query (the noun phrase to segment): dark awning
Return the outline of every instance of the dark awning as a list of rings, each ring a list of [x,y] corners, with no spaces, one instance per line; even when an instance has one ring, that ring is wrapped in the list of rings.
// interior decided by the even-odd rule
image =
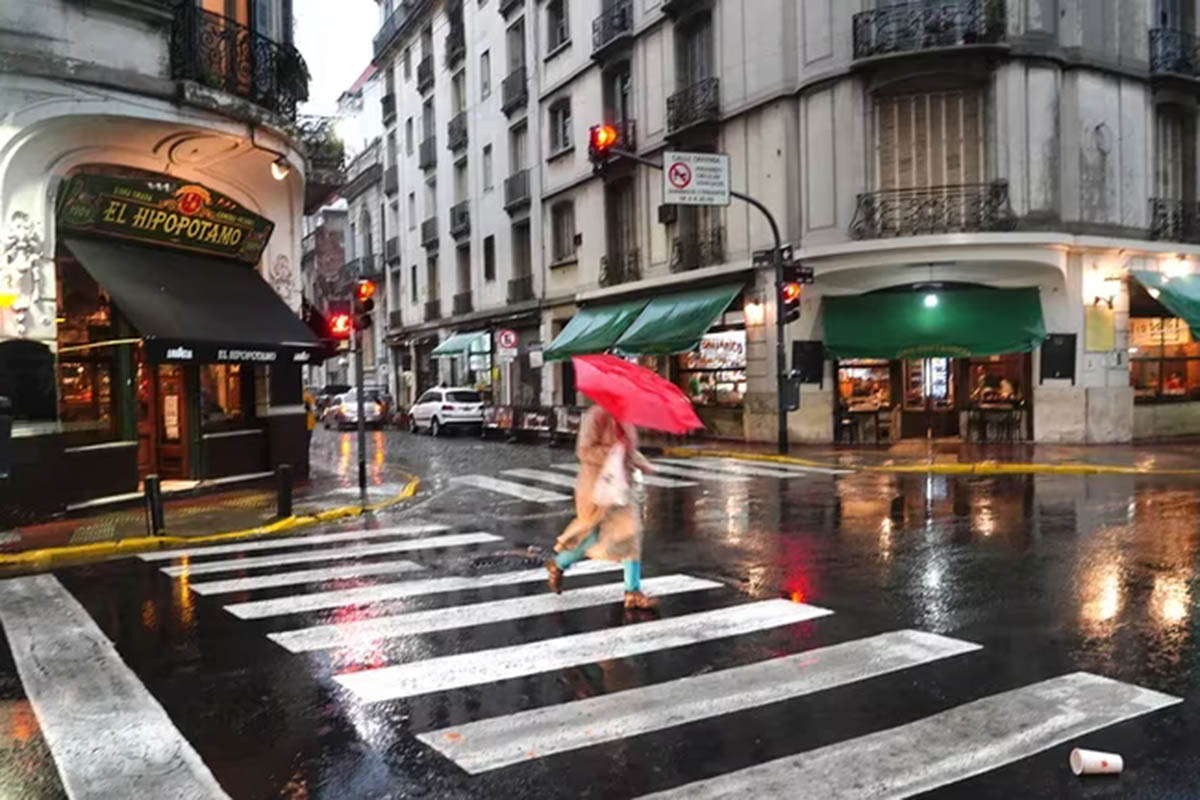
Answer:
[[[1132,271],[1133,277],[1144,286],[1149,294],[1170,312],[1187,323],[1195,337],[1200,338],[1200,275],[1186,275],[1172,278],[1162,273],[1145,271]]]
[[[689,351],[696,347],[702,337],[742,290],[744,286],[740,283],[657,296],[653,299],[616,342],[616,350],[627,355],[664,355]]]
[[[982,356],[1031,351],[1040,345],[1046,335],[1038,290],[1034,288],[1012,289],[979,288],[920,291],[882,292],[824,299],[825,348],[834,358],[901,358]]]
[[[126,243],[67,237],[65,243],[89,274],[107,291],[121,312],[144,339],[152,361],[302,363],[321,357],[321,346],[308,327],[251,266],[234,261],[164,248],[152,248]]]
[[[640,299],[616,304],[586,307],[580,310],[570,321],[544,352],[544,360],[566,359],[572,356],[603,352],[611,348],[646,306],[649,300]]]

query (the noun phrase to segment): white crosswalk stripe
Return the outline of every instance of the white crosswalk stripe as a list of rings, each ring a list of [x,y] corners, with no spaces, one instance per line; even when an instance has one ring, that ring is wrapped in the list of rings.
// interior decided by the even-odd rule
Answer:
[[[626,657],[735,636],[804,621],[832,613],[825,609],[784,600],[768,600],[611,629],[601,630],[488,650],[470,652],[335,676],[335,680],[365,702],[379,702],[510,679],[593,662]]]
[[[641,479],[646,485],[661,488],[686,488],[698,486],[697,482],[663,477],[658,475],[652,475],[642,474]],[[578,474],[580,467],[578,463],[553,464],[554,468]]]
[[[268,634],[268,638],[294,653],[357,645],[383,639],[424,634],[617,603],[624,597],[624,583],[615,583],[572,590],[559,594],[544,594],[374,618],[344,623],[337,623]],[[672,575],[644,580],[643,585],[645,591],[659,597],[683,593],[721,588],[721,584],[712,581],[680,575]]]
[[[870,800],[874,798],[905,798],[977,775],[1074,740],[1088,733],[1181,702],[1181,699],[1087,673],[1073,673],[971,702],[921,720],[647,796],[661,800],[704,800],[722,798],[777,797],[805,797],[826,800]]]
[[[535,569],[467,577],[453,576],[380,584],[232,604],[225,607],[227,611],[242,619],[254,619],[410,598],[429,595],[542,582],[548,578],[545,568]],[[597,574],[622,570],[621,565],[610,562],[589,560],[577,564],[571,568],[567,578],[568,584],[572,577]]]
[[[713,481],[729,483],[749,481],[749,476],[732,474],[710,470],[693,469],[667,464],[657,460],[651,460],[657,472],[687,478],[699,481]]]
[[[660,459],[664,463],[696,469],[713,469],[734,474],[761,477],[772,477],[788,479],[810,477],[814,474],[834,475],[839,474],[846,474],[850,471],[823,467],[808,467],[767,462],[749,462],[730,459],[700,458],[689,458],[687,459]]]
[[[425,569],[412,561],[397,560],[383,562],[355,563],[342,566],[289,571],[267,575],[190,583],[190,590],[200,595],[213,595],[246,592],[257,590],[398,574],[420,571]]]
[[[223,545],[203,546],[138,554],[141,560],[149,562],[175,559],[185,557],[194,557],[265,550],[285,549],[343,542],[348,542],[402,535],[431,534],[449,530],[445,525],[402,525],[373,529],[364,529],[281,538],[237,542]]]
[[[532,480],[574,490],[575,480],[565,475],[537,469],[516,468],[503,471],[501,474],[511,477]]]
[[[734,459],[722,459],[706,458],[700,460],[715,461],[722,463],[751,464],[781,471],[803,474],[809,473],[824,474],[852,474],[855,470],[832,466],[798,464],[785,462],[767,461],[745,461]]]
[[[462,486],[467,486],[486,490],[528,501],[546,504],[573,501],[573,496],[528,486],[523,484],[483,475],[467,475],[453,478],[450,483]]]
[[[166,567],[162,568],[162,572],[173,577],[215,573],[253,568],[281,566],[332,560],[339,560],[397,553],[501,542],[501,537],[486,533],[474,533],[452,534],[422,539],[397,541],[349,547],[331,548],[259,557],[227,559]]]

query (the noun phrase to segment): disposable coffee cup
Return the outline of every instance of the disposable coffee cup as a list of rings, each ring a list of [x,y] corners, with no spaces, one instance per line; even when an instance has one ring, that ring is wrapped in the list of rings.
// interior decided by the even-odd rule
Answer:
[[[1120,774],[1123,769],[1123,757],[1117,754],[1076,748],[1071,751],[1069,760],[1072,771],[1077,776],[1085,774]]]

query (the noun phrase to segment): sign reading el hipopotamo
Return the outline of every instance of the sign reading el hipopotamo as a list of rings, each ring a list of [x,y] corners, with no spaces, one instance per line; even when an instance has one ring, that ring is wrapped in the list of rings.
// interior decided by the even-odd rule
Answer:
[[[147,179],[125,178],[94,174],[79,174],[70,179],[59,203],[58,223],[63,227],[85,232],[98,233],[234,258],[253,264],[258,262],[274,228],[274,223],[249,211],[226,196],[204,186],[167,177]]]

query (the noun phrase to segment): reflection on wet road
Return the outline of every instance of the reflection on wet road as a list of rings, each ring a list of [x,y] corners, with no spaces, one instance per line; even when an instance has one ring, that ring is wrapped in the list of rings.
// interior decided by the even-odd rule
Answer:
[[[742,796],[837,797],[1186,797],[1200,784],[1200,755],[1194,746],[1198,668],[1195,560],[1200,527],[1200,488],[1183,479],[1051,476],[956,477],[747,467],[718,459],[670,463],[644,486],[647,589],[663,598],[657,614],[621,610],[619,572],[598,563],[569,573],[564,595],[547,594],[540,562],[572,511],[547,494],[570,495],[569,451],[383,432],[374,459],[382,483],[393,467],[421,472],[425,487],[413,505],[303,536],[115,562],[55,573],[230,796],[241,798]],[[63,796],[51,757],[71,759],[22,708],[40,703],[36,685],[14,678],[22,650],[14,646],[0,666],[12,735],[0,761],[0,788],[29,785],[33,797]],[[1123,753],[1127,767],[1120,779],[1084,782],[1069,773],[1065,755],[1074,744]],[[353,437],[322,434],[314,445],[331,468],[354,472]]]

